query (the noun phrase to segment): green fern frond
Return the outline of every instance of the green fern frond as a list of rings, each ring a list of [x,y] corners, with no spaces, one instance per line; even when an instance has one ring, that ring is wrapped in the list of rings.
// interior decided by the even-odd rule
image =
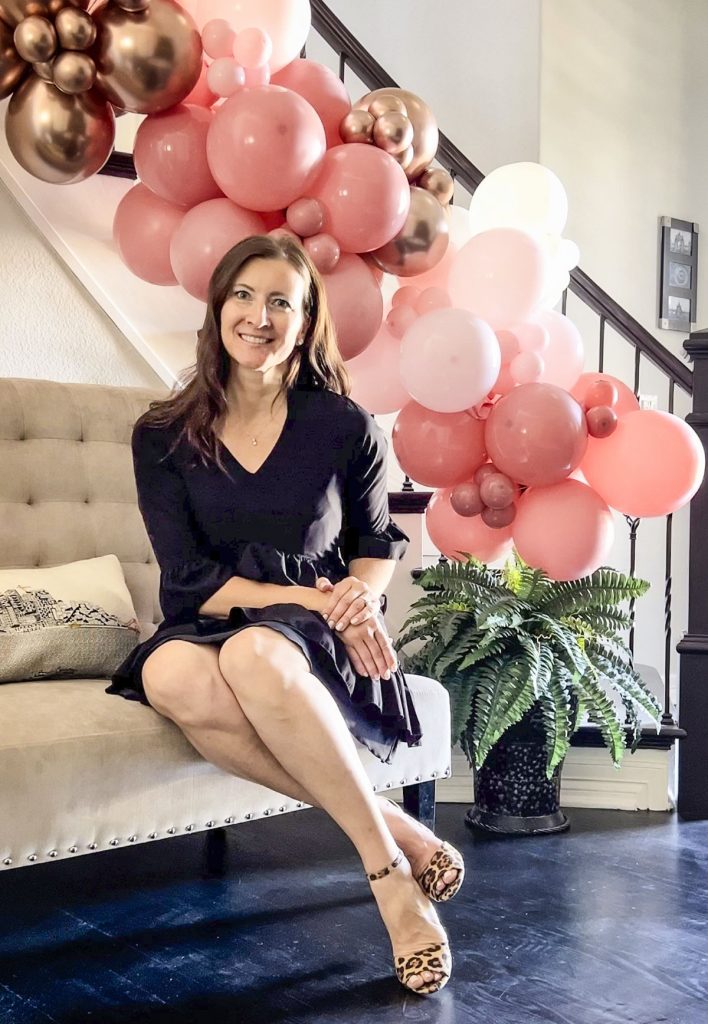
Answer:
[[[489,751],[506,730],[519,722],[525,712],[530,709],[534,702],[533,684],[525,674],[519,659],[494,659],[486,665],[480,666],[476,674],[477,681],[473,714],[473,741],[476,767],[481,767]],[[496,660],[499,666],[494,666]]]
[[[570,696],[557,675],[551,675],[548,684],[538,698],[544,723],[545,743],[547,758],[547,778],[551,778],[555,769],[563,760],[570,746],[567,731],[568,720],[571,710]]]
[[[623,724],[619,718],[613,703],[605,692],[596,678],[588,674],[578,678],[575,684],[582,694],[588,716],[591,722],[599,726],[604,740],[609,750],[614,764],[619,768],[625,749],[625,737]]]
[[[539,609],[549,615],[558,617],[598,606],[617,605],[624,601],[634,600],[646,593],[649,587],[648,581],[628,577],[613,569],[604,568],[597,570],[590,576],[577,580],[557,583],[538,605]]]

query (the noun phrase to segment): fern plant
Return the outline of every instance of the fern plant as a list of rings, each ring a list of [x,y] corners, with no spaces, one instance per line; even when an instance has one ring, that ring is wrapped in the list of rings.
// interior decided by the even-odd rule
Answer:
[[[405,670],[435,677],[448,689],[451,705],[452,744],[459,740],[471,763],[479,770],[493,745],[537,703],[543,718],[549,780],[569,749],[570,741],[585,713],[598,726],[617,768],[625,751],[627,727],[632,733],[631,751],[636,751],[640,736],[638,709],[646,710],[659,726],[662,709],[634,669],[631,654],[620,634],[631,624],[630,614],[622,610],[623,601],[633,601],[647,591],[650,584],[607,567],[596,570],[592,575],[570,582],[552,581],[543,571],[526,565],[515,553],[502,569],[492,569],[465,552],[466,562],[441,563],[425,570],[417,581],[426,593],[413,604],[396,646]],[[603,683],[608,681],[620,696],[628,722],[623,722]],[[411,643],[423,641],[413,654],[403,650]]]

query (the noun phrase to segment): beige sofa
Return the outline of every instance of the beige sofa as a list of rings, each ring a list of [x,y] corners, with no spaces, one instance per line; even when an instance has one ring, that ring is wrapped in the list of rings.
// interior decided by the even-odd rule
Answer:
[[[105,679],[65,679],[0,684],[0,866],[8,869],[230,825],[303,807],[281,795],[228,774],[204,761],[175,726],[147,706],[104,693]],[[158,569],[137,506],[130,448],[131,426],[157,393],[143,389],[9,379],[0,380],[0,567],[51,566],[111,553],[119,557],[145,637],[151,634],[162,617],[158,603]],[[400,746],[391,765],[384,765],[361,746],[359,752],[375,791],[404,788],[404,804],[428,822],[434,815],[434,779],[450,774],[449,707],[446,691],[430,678],[408,676],[425,737],[420,748]]]

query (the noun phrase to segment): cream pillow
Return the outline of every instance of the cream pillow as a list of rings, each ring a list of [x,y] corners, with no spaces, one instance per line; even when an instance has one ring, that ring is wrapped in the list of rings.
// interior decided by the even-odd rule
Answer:
[[[24,568],[0,570],[0,682],[60,678],[109,677],[137,644],[140,628],[119,560],[114,554],[48,568]]]

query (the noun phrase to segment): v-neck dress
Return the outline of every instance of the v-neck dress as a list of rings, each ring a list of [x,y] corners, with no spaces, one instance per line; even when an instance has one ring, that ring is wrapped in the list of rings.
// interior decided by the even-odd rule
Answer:
[[[387,441],[373,417],[351,399],[326,390],[291,388],[283,431],[258,471],[248,472],[222,443],[221,452],[226,474],[215,465],[206,466],[176,427],[157,427],[138,422],[133,432],[132,446],[139,505],[160,569],[160,603],[164,618],[153,637],[137,646],[115,673],[106,692],[149,704],[142,683],[142,668],[150,652],[171,639],[220,645],[229,637],[251,625],[269,626],[297,644],[309,662],[310,668],[335,699],[351,733],[384,763],[390,762],[400,739],[411,747],[421,743],[420,723],[403,672],[399,669],[387,680],[356,674],[343,642],[319,614],[296,604],[280,603],[261,608],[233,607],[227,619],[200,615],[199,608],[233,576],[282,585],[313,586],[320,575],[335,583],[348,575],[348,562],[357,557],[401,559],[409,539],[389,518],[386,471]]]

